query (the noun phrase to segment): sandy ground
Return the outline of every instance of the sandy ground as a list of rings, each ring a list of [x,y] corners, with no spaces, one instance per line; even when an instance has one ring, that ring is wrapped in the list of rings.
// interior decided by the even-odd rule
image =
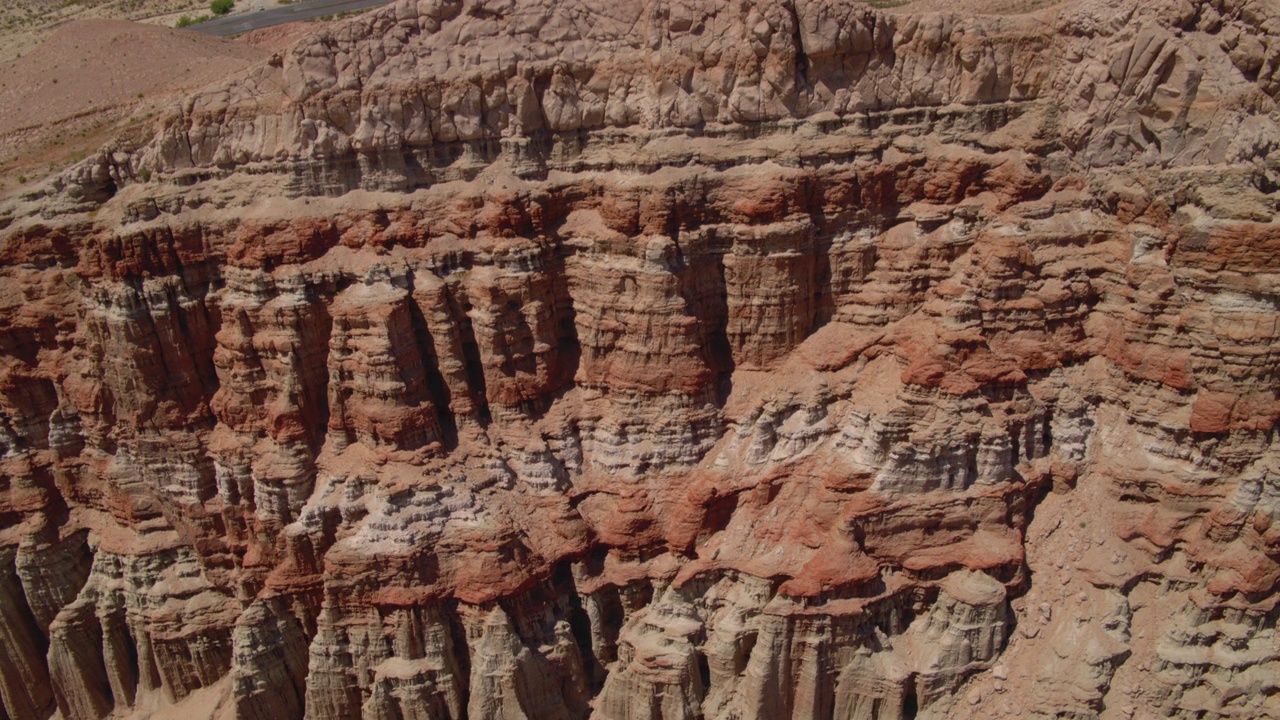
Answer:
[[[0,0],[0,63],[15,59],[30,51],[54,31],[68,22],[87,19],[120,19],[172,27],[185,15],[193,18],[209,13],[209,0]],[[286,0],[237,0],[233,13],[253,12],[286,4]]]
[[[59,27],[68,22],[80,19],[122,19],[157,22],[172,26],[183,13],[195,15],[208,10],[208,0],[79,0],[73,3],[65,0],[3,0],[0,4],[0,62],[6,62],[28,52]]]
[[[162,691],[155,691],[149,694],[145,693],[137,698],[135,708],[126,716],[130,720],[234,720],[235,716],[234,704],[231,698],[232,679],[229,674],[216,683],[208,687],[196,690],[179,702],[171,704]],[[64,720],[56,716],[50,720]]]
[[[33,184],[83,158],[119,134],[152,122],[183,93],[239,72],[325,25],[321,22],[292,23],[256,31],[234,39],[217,39],[193,32],[172,30],[182,15],[194,17],[208,13],[209,0],[0,0],[0,199]],[[237,0],[233,13],[249,13],[286,4],[292,0]]]
[[[0,134],[105,107],[131,104],[138,96],[207,84],[269,56],[268,52],[240,42],[209,37],[200,34],[116,20],[81,20],[62,26],[34,50],[18,60],[0,66],[0,107],[7,108],[0,118]]]
[[[272,51],[232,40],[214,38],[190,32],[117,20],[78,20],[55,29],[44,42],[18,60],[0,64],[0,182],[0,196],[82,158],[117,133],[129,127],[151,121],[183,91],[197,88],[242,70],[269,57]]]

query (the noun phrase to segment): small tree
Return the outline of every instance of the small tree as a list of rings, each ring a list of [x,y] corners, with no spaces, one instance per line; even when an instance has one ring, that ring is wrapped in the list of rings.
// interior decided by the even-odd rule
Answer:
[[[226,15],[231,11],[234,5],[234,0],[212,0],[210,7],[211,12],[215,15]]]

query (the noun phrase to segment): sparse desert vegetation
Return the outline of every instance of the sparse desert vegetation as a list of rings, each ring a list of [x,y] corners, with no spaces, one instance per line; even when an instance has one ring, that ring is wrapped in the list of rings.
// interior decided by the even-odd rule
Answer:
[[[209,10],[209,0],[6,0],[0,3],[0,62],[12,60],[28,51],[42,40],[53,29],[72,20],[103,18],[143,21],[173,26],[183,13],[191,14]]]
[[[121,133],[142,131],[170,106],[177,94],[213,81],[269,55],[253,45],[277,48],[315,27],[311,23],[271,28],[237,42],[189,32],[177,33],[163,28],[190,25],[220,13],[232,13],[265,5],[290,4],[284,0],[255,0],[252,4],[230,0],[1,0],[0,5],[0,197],[8,196],[30,182],[37,182],[87,156]],[[116,20],[146,23],[135,27]]]
[[[267,53],[246,44],[153,26],[109,20],[87,20],[62,24],[47,36],[46,41],[17,60],[0,63],[0,136],[0,197],[31,180],[38,180],[87,156],[115,135],[141,130],[173,103],[175,93],[201,86],[266,57]]]

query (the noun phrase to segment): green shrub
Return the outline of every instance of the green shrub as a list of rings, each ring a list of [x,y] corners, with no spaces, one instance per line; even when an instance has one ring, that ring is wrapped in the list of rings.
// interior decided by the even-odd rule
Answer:
[[[226,15],[231,11],[234,5],[234,0],[213,0],[210,4],[210,11],[215,15]]]

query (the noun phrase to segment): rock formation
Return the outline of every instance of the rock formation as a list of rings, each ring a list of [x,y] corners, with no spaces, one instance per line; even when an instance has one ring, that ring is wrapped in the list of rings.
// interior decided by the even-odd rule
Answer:
[[[0,210],[0,717],[98,720],[219,694],[221,711],[239,718],[521,720],[1280,717],[1280,455],[1273,443],[1280,410],[1280,225],[1276,225],[1280,10],[1261,0],[1085,1],[1018,16],[875,8],[851,0],[683,1],[404,0],[306,38],[251,71],[190,96],[148,133],[130,134]]]

